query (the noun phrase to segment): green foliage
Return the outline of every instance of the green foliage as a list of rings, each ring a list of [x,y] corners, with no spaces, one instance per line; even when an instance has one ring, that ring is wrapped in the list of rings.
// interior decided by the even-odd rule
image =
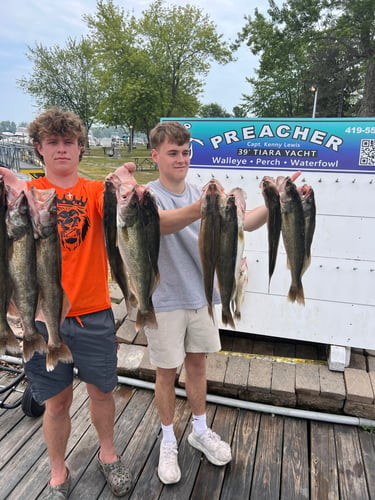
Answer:
[[[217,103],[209,103],[211,104],[203,105],[201,106],[199,112],[199,116],[208,118],[210,117],[214,118],[221,117],[231,117],[230,113],[229,113]]]
[[[79,115],[88,131],[98,113],[98,103],[101,97],[98,88],[98,82],[95,78],[93,60],[94,55],[91,43],[88,39],[83,38],[79,41],[68,38],[65,47],[54,46],[49,48],[37,43],[34,48],[29,47],[28,59],[33,63],[33,71],[30,77],[18,80],[19,86],[26,92],[34,96],[40,108],[55,106],[72,111]]]
[[[334,117],[346,116],[355,114],[361,103],[360,115],[375,116],[375,93],[369,91],[375,87],[375,22],[375,5],[373,0],[358,0],[354,3],[350,0],[288,0],[279,8],[273,0],[269,0],[268,17],[264,16],[256,9],[253,17],[246,16],[247,22],[238,38],[237,43],[246,42],[253,54],[259,55],[260,61],[255,78],[248,78],[254,93],[245,96],[243,105],[258,116],[311,116],[314,96],[311,92],[311,85],[317,86],[319,90],[318,112],[317,116]]]
[[[1,121],[0,124],[0,133],[3,132],[8,132],[15,133],[16,131],[17,126],[16,126],[15,122],[7,121]]]
[[[215,26],[199,8],[188,5],[181,7],[167,5],[161,0],[156,0],[138,19],[113,4],[112,0],[98,0],[96,15],[85,17],[93,40],[96,45],[98,72],[101,88],[106,89],[106,94],[100,104],[100,120],[107,125],[131,126],[146,133],[164,116],[196,115],[199,105],[198,96],[202,90],[201,76],[205,76],[209,69],[211,60],[223,63],[230,61],[232,57],[229,48],[217,33]]]

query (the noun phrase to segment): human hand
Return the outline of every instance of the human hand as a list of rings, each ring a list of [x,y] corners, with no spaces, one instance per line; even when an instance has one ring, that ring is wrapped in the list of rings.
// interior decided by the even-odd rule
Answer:
[[[16,192],[18,193],[22,191],[27,191],[27,184],[25,180],[19,178],[13,171],[9,169],[4,167],[0,167],[0,175],[3,177],[5,185],[11,188]]]

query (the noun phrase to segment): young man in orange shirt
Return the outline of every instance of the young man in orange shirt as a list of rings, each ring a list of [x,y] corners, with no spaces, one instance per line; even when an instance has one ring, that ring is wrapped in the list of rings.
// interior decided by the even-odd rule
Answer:
[[[29,132],[37,155],[45,164],[45,176],[26,183],[20,180],[9,170],[0,168],[5,184],[15,187],[17,191],[25,190],[33,186],[38,189],[56,189],[58,225],[62,255],[62,284],[71,306],[61,327],[61,336],[72,352],[74,363],[58,363],[54,370],[47,372],[45,354],[35,353],[25,365],[25,371],[29,381],[34,399],[39,402],[45,402],[43,429],[51,467],[51,477],[46,498],[53,499],[68,498],[71,477],[65,463],[66,448],[71,429],[70,409],[73,397],[73,367],[77,368],[79,378],[85,382],[90,399],[91,418],[98,435],[100,446],[97,460],[112,492],[117,496],[123,496],[132,489],[132,477],[117,455],[114,444],[114,422],[115,406],[112,392],[117,383],[117,346],[114,321],[109,294],[107,260],[103,232],[103,182],[87,180],[78,176],[78,166],[83,154],[86,132],[81,120],[75,114],[53,108],[39,115],[29,126]],[[37,321],[37,328],[47,338],[45,322]]]

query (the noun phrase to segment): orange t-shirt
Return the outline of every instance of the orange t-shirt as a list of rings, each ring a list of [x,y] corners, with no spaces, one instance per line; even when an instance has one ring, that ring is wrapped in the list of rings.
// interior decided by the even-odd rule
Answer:
[[[67,316],[77,316],[106,309],[111,307],[108,286],[108,268],[103,229],[103,192],[104,186],[102,181],[93,181],[80,178],[74,187],[67,189],[61,188],[50,183],[46,177],[41,177],[28,182],[29,187],[33,186],[38,189],[55,189],[57,196],[58,227],[62,252],[62,285],[68,297],[71,306]]]

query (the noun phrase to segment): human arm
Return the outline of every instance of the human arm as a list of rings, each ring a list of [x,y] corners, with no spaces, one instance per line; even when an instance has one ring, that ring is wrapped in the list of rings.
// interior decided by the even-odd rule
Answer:
[[[268,210],[265,205],[261,205],[249,211],[245,211],[244,222],[244,231],[253,231],[257,229],[266,223],[268,215]]]
[[[181,208],[164,210],[159,209],[160,225],[160,231],[162,235],[170,234],[176,232],[180,230],[199,219],[201,216],[201,200],[198,201],[190,205]]]

